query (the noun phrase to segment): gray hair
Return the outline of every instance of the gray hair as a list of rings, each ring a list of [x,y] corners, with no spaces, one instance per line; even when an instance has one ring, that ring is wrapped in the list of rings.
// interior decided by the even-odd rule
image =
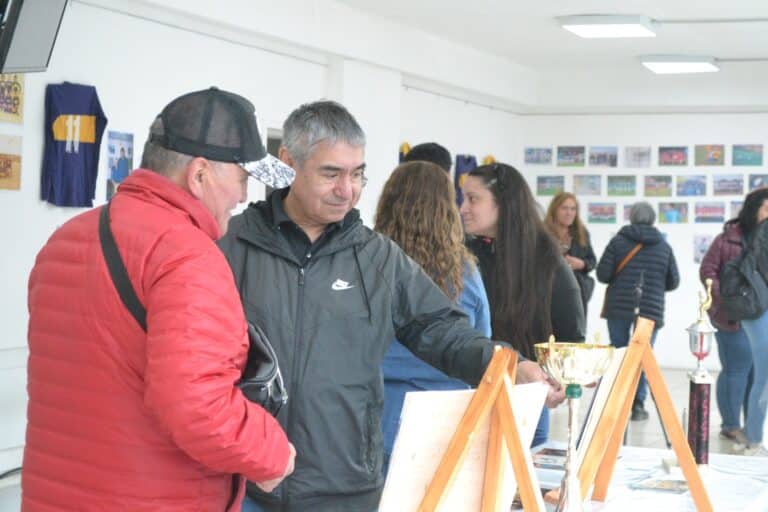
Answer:
[[[164,148],[150,141],[149,136],[143,150],[142,159],[140,167],[167,176],[172,175],[179,170],[185,168],[194,157]],[[164,134],[164,129],[162,121],[158,116],[150,127],[150,134]]]
[[[283,125],[283,144],[289,154],[300,164],[305,162],[309,158],[314,147],[321,143],[335,144],[340,141],[355,147],[366,146],[365,134],[355,119],[343,105],[333,101],[319,101],[301,105],[290,114]]]
[[[656,214],[652,206],[647,202],[638,202],[633,205],[630,211],[630,220],[631,224],[638,224],[653,225],[656,218]]]

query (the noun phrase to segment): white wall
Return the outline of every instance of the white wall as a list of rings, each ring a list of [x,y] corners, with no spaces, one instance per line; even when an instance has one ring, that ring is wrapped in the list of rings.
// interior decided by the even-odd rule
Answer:
[[[520,116],[508,112],[504,110],[446,96],[405,87],[402,94],[401,107],[401,142],[407,142],[412,146],[425,142],[437,142],[449,149],[455,159],[455,154],[473,154],[479,162],[487,155],[493,155],[497,161],[515,163],[519,161],[522,149],[523,128]]]
[[[524,116],[522,146],[584,145],[619,145],[619,167],[610,169],[594,167],[576,168],[534,165],[522,166],[531,186],[536,191],[536,175],[566,175],[566,190],[572,190],[572,174],[638,174],[636,197],[606,196],[606,179],[602,181],[602,196],[579,196],[581,218],[586,220],[588,202],[617,202],[617,224],[587,224],[598,259],[612,236],[623,226],[623,205],[644,199],[656,207],[659,201],[687,202],[689,206],[689,222],[684,224],[659,224],[657,218],[657,226],[666,236],[674,251],[680,271],[681,284],[677,290],[667,294],[666,323],[657,338],[656,353],[660,366],[690,368],[696,363],[688,349],[686,328],[697,318],[697,292],[701,289],[698,277],[699,265],[693,262],[693,234],[718,234],[722,228],[721,224],[693,223],[694,207],[696,201],[723,201],[726,205],[726,220],[730,213],[730,200],[742,200],[743,196],[713,196],[711,176],[715,174],[740,174],[745,176],[745,189],[748,174],[767,173],[766,167],[731,167],[731,145],[750,143],[768,144],[768,114],[691,114],[685,115]],[[667,175],[708,175],[707,197],[677,197],[675,190],[670,198],[644,198],[643,176],[652,174]],[[693,166],[695,144],[726,144],[725,166],[705,167]],[[689,165],[685,167],[657,167],[658,146],[688,146]],[[624,146],[652,146],[651,169],[627,169],[624,165]],[[590,333],[600,330],[603,340],[608,340],[605,322],[599,318],[605,287],[598,284],[589,307],[588,329]],[[711,368],[719,368],[715,351],[705,362]],[[549,203],[550,197],[538,197],[545,208]]]
[[[244,94],[252,100],[264,126],[279,128],[287,114],[300,103],[317,99],[325,95],[326,66],[245,47],[74,2],[67,8],[48,72],[27,75],[23,125],[3,125],[3,132],[23,136],[21,191],[0,190],[0,235],[4,248],[0,253],[0,266],[3,270],[3,291],[0,295],[0,320],[4,334],[0,340],[0,471],[19,465],[24,435],[26,399],[26,282],[36,254],[55,228],[84,209],[53,207],[39,200],[40,163],[42,159],[45,84],[66,81],[95,85],[108,120],[107,129],[135,133],[134,165],[138,166],[149,123],[169,100],[182,93],[214,85]],[[103,143],[96,194],[96,205],[105,200],[105,177],[106,143]],[[250,199],[258,199],[264,188],[253,184]]]

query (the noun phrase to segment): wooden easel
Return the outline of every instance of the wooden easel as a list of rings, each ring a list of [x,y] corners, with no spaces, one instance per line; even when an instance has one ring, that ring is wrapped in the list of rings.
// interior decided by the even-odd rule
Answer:
[[[589,445],[578,474],[581,484],[581,495],[585,500],[590,488],[594,482],[592,500],[604,502],[630,414],[632,402],[638,385],[641,371],[645,371],[650,390],[654,398],[660,414],[661,420],[669,435],[670,440],[686,480],[696,508],[700,512],[711,512],[713,509],[685,435],[674,408],[671,398],[650,344],[655,322],[644,318],[639,318],[623,362],[609,396],[595,433]]]
[[[432,512],[436,511],[464,460],[469,444],[482,421],[491,413],[491,419],[483,489],[482,512],[497,512],[499,504],[503,477],[505,444],[514,472],[524,510],[535,512],[543,512],[545,508],[533,467],[529,446],[522,446],[511,400],[511,394],[517,366],[517,354],[511,350],[496,347],[493,357],[451,440],[419,507],[419,512]]]

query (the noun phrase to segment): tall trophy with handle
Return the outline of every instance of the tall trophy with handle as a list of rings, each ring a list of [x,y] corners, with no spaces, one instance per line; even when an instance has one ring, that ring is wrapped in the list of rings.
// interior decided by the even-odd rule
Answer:
[[[697,360],[697,366],[695,370],[688,373],[690,383],[689,394],[688,441],[697,464],[708,464],[709,442],[709,427],[712,375],[702,366],[702,362],[709,354],[712,347],[715,329],[712,325],[706,312],[711,307],[712,301],[711,289],[712,285],[712,279],[706,279],[706,293],[699,291],[698,319],[686,329],[689,335],[689,348]]]

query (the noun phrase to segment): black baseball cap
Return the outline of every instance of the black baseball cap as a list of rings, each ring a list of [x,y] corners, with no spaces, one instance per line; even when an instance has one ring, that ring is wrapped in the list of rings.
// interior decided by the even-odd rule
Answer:
[[[253,104],[242,96],[213,87],[193,92],[180,96],[170,102],[157,117],[162,121],[163,133],[151,133],[149,141],[166,149],[192,156],[203,157],[214,161],[238,164],[252,176],[273,188],[283,188],[291,184],[295,175],[293,169],[266,152],[260,137]]]

